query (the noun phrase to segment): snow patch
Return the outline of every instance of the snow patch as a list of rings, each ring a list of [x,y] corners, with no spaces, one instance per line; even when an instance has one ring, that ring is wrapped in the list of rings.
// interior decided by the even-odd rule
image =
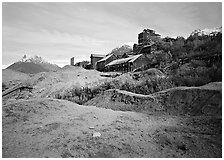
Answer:
[[[38,64],[39,63],[49,63],[45,61],[42,57],[35,55],[33,56],[29,55],[25,54],[27,55],[24,55],[20,61],[21,62],[28,62],[32,63],[30,62]]]

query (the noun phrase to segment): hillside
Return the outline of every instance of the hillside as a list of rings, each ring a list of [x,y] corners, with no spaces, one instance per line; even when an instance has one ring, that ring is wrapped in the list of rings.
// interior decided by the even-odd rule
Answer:
[[[132,111],[140,112],[150,114],[157,114],[182,115],[186,115],[186,114],[194,116],[198,115],[206,115],[221,116],[221,96],[222,86],[221,82],[217,83],[211,83],[204,86],[196,87],[177,87],[165,90],[148,95],[137,94],[129,92],[122,90],[113,89],[109,90],[87,102],[85,105],[93,105],[99,107],[113,109],[113,110]]]
[[[36,56],[27,58],[25,54],[24,57],[19,61],[14,63],[6,68],[7,69],[12,69],[12,70],[21,72],[29,74],[33,74],[41,72],[55,71],[61,68],[54,64],[51,64],[45,61],[40,57]]]
[[[15,63],[6,68],[6,69],[10,69],[16,71],[22,72],[24,73],[33,74],[41,72],[47,72],[48,70],[44,68],[44,67],[39,64],[32,63],[28,62],[18,62],[16,63]]]
[[[66,66],[54,72],[45,72],[37,73],[29,78],[23,77],[25,78],[20,81],[20,83],[28,83],[34,88],[32,91],[32,97],[55,97],[55,95],[59,93],[62,94],[71,89],[75,87],[91,86],[95,86],[103,82],[103,81],[108,78],[100,76],[103,73],[93,70],[87,70],[81,67],[75,66]],[[31,95],[28,93],[24,92],[24,93],[23,97],[27,97],[27,93],[30,97]],[[16,97],[17,94],[15,93],[16,94],[12,97]],[[20,73],[21,72],[14,72],[16,73]],[[10,94],[8,97],[10,98]],[[22,94],[19,95],[22,96]]]

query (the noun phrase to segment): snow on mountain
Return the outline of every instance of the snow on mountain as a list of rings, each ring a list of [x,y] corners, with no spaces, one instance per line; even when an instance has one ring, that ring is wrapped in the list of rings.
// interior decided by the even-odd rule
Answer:
[[[206,35],[211,36],[215,35],[220,32],[222,33],[222,27],[217,27],[219,28],[207,29],[208,28],[202,29],[204,30],[198,29],[196,30],[191,33],[192,36],[195,35],[201,36]]]
[[[28,55],[24,55],[20,61],[21,62],[30,62],[38,64],[39,63],[49,63],[47,62],[43,59],[40,57],[35,55],[35,56]]]
[[[24,55],[20,61],[16,62],[6,68],[8,69],[12,69],[12,70],[21,72],[26,73],[30,73],[32,74],[42,72],[55,71],[61,68],[56,65],[57,64],[52,64],[46,61],[42,58],[40,56],[36,56]]]

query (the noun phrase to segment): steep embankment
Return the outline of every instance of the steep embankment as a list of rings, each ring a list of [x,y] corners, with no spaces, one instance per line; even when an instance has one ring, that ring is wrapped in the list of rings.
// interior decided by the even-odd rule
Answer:
[[[207,85],[199,87],[178,87],[169,89],[149,95],[134,94],[130,92],[118,90],[109,90],[89,101],[84,105],[96,105],[97,107],[108,108],[116,110],[129,111],[135,111],[147,113],[154,113],[176,115],[187,115],[185,114],[194,115],[221,115],[221,82],[211,83]]]

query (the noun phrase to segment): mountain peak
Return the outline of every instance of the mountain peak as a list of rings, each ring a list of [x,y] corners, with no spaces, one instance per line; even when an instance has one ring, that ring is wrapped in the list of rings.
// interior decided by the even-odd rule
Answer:
[[[14,63],[8,67],[6,68],[8,69],[12,69],[12,70],[21,72],[26,73],[33,74],[41,72],[55,71],[61,68],[56,65],[57,64],[52,64],[46,61],[42,58],[40,56],[34,55],[35,56],[27,55],[28,54],[24,55],[20,61]]]
[[[38,64],[43,63],[47,63],[42,57],[35,55],[33,56],[25,54],[20,61],[21,62],[28,62],[32,63],[30,62]]]

